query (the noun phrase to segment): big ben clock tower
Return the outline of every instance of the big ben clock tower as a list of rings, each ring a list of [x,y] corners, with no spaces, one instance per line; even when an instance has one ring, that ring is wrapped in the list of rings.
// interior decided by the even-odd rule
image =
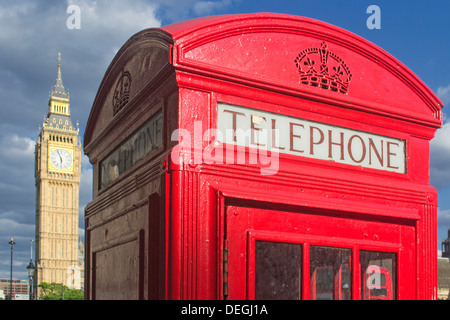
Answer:
[[[81,148],[79,140],[79,130],[71,122],[69,96],[63,85],[61,71],[61,58],[59,54],[58,61],[58,70],[56,83],[50,95],[48,106],[48,114],[45,119],[36,144],[35,151],[36,212],[36,244],[37,284],[44,282],[62,284],[72,288],[80,288],[80,267],[78,263],[79,189],[81,165]]]

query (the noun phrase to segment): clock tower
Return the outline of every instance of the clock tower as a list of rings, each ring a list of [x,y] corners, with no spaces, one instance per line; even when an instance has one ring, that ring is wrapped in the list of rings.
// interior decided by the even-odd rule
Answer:
[[[44,120],[35,148],[36,217],[36,243],[37,285],[43,282],[64,284],[70,288],[80,288],[80,272],[83,267],[79,265],[78,231],[79,223],[79,189],[81,166],[81,146],[79,140],[79,129],[71,122],[69,95],[65,90],[62,79],[61,68],[61,58],[59,54],[58,59],[58,69],[56,83],[50,95],[48,106],[48,113]]]

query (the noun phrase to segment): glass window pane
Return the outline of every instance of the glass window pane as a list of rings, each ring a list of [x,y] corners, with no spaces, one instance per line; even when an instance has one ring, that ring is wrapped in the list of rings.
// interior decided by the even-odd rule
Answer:
[[[351,249],[317,246],[311,246],[310,251],[310,299],[315,300],[350,300],[352,297],[352,285],[351,262]]]
[[[389,300],[396,299],[396,254],[376,251],[367,251],[361,250],[359,255],[360,259],[361,273],[361,300]]]
[[[301,299],[301,276],[302,254],[302,247],[298,244],[262,241],[255,241],[255,299],[262,300],[296,300]]]

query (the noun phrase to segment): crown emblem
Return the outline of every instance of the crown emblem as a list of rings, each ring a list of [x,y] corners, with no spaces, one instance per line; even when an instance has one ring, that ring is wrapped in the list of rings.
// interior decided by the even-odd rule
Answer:
[[[308,48],[300,52],[300,54],[296,57],[295,62],[300,75],[300,83],[344,94],[347,94],[349,84],[352,77],[351,73],[348,67],[342,59],[334,53],[328,50],[325,42],[321,42],[321,48]]]
[[[113,97],[113,114],[115,115],[128,103],[130,94],[131,81],[131,77],[130,73],[128,71],[124,72],[123,72],[116,85],[116,86]]]

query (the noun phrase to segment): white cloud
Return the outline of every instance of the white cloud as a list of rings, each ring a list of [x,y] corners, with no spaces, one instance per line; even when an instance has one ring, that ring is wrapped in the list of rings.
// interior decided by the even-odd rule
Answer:
[[[86,155],[82,155],[81,168],[81,173],[79,191],[79,234],[82,239],[84,239],[84,227],[85,225],[84,220],[84,216],[85,208],[88,203],[92,201],[93,191],[93,170],[88,158]]]
[[[80,215],[84,215],[84,208],[91,200],[92,202],[93,178],[93,171],[92,166],[86,167],[84,169],[82,164],[82,170],[80,179],[79,194],[80,199],[79,202],[80,206],[79,211],[80,209]],[[87,156],[82,156],[85,157]]]
[[[0,149],[5,153],[1,152],[5,157],[16,162],[19,160],[24,159],[28,160],[30,159],[34,159],[34,151],[35,141],[27,137],[20,137],[16,134],[12,134],[12,135],[4,137],[0,143]]]
[[[439,87],[437,90],[437,95],[441,100],[444,104],[445,105],[446,105],[450,104],[450,83],[448,86],[444,87]]]
[[[133,0],[129,1],[117,0],[99,0],[95,1],[87,0],[69,0],[67,5],[77,5],[80,7],[81,23],[81,30],[85,29],[88,32],[94,37],[104,34],[111,38],[126,36],[130,36],[135,33],[143,29],[151,27],[159,27],[162,23],[155,15],[157,5],[141,0]]]
[[[436,132],[435,138],[431,140],[430,149],[430,166],[431,184],[438,188],[444,187],[450,184],[450,122],[446,122],[441,129]]]
[[[231,5],[232,4],[232,0],[223,0],[221,1],[199,1],[194,4],[193,9],[194,13],[198,15],[205,15],[210,14],[215,11],[223,9]]]
[[[17,237],[17,235],[24,235],[28,231],[34,232],[34,221],[31,222],[33,223],[20,223],[16,221],[18,220],[13,220],[14,216],[11,216],[11,219],[4,218],[0,218],[0,234],[7,234],[14,235],[14,237]]]
[[[88,169],[92,167],[91,163],[89,162],[89,158],[83,153],[81,157],[81,161],[82,171],[85,169]]]
[[[447,226],[449,229],[450,227],[450,209],[442,210],[439,208],[438,207],[437,215],[438,225]]]
[[[6,133],[4,130],[0,130],[0,164],[0,243],[6,243],[10,237],[14,237],[14,239],[17,243],[16,253],[20,256],[20,251],[24,249],[29,242],[30,238],[34,237],[35,223],[35,202],[34,179],[34,141],[30,138],[21,136],[17,134]]]
[[[0,199],[13,199],[18,197],[14,194],[8,195],[8,193],[13,193],[13,190],[19,191],[23,194],[25,190],[29,188],[28,183],[34,188],[34,148],[35,142],[31,139],[27,137],[21,137],[16,134],[5,134],[0,140],[0,176],[2,177],[0,187],[4,191],[0,195]]]
[[[450,122],[443,123],[443,127],[438,130],[437,131],[435,137],[431,142],[431,146],[447,154],[450,154]],[[446,159],[446,160],[450,160],[450,159]]]
[[[180,21],[198,16],[203,16],[215,14],[230,8],[233,4],[242,1],[240,0],[220,0],[216,1],[208,0],[185,0],[181,1],[179,0],[154,0],[151,2],[157,3],[158,5],[157,15],[163,17],[167,23],[177,22]]]
[[[25,2],[20,3],[12,2],[8,5],[3,5],[0,8],[0,25],[4,26],[8,25],[11,29],[5,28],[0,28],[0,42],[13,40],[17,35],[9,30],[21,27],[22,32],[28,33],[32,31],[30,28],[24,28],[23,18],[29,15],[36,7],[36,2]],[[30,23],[27,24],[30,26]]]

